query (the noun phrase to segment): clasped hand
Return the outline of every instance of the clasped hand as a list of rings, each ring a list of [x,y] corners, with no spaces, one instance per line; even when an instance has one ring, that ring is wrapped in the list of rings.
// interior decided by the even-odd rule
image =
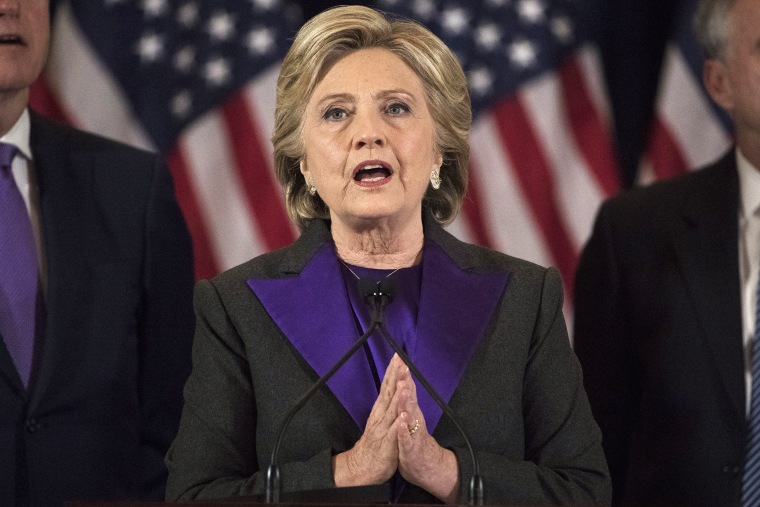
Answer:
[[[353,448],[334,457],[333,464],[336,486],[351,486],[383,483],[391,478],[396,470],[410,483],[421,487],[445,502],[455,502],[458,496],[459,482],[458,464],[453,452],[440,446],[429,433],[416,396],[416,386],[408,368],[395,353],[386,371],[378,397],[374,404],[362,436]]]

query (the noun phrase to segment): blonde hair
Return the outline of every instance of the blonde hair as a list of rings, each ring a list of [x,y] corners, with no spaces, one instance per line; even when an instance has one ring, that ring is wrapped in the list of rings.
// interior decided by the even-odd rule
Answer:
[[[412,21],[388,18],[378,11],[364,6],[344,6],[327,10],[308,21],[299,31],[283,62],[277,84],[274,133],[272,139],[277,177],[284,189],[287,210],[291,219],[302,229],[311,218],[329,218],[329,210],[318,195],[311,196],[299,168],[299,162],[304,155],[302,128],[306,105],[317,84],[337,61],[348,54],[361,49],[380,48],[390,50],[415,72],[423,83],[428,107],[436,127],[434,141],[443,161],[440,172],[442,182],[439,190],[428,189],[423,201],[423,208],[429,209],[438,222],[447,223],[453,220],[459,211],[467,188],[469,149],[468,138],[472,120],[470,101],[466,78],[456,57],[442,41],[426,28]]]

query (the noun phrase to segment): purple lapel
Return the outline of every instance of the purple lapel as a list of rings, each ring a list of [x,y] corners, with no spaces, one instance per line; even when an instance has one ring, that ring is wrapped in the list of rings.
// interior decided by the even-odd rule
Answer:
[[[418,318],[416,345],[409,352],[411,358],[445,402],[449,402],[486,330],[508,281],[508,272],[477,273],[461,269],[437,243],[426,239],[424,251],[421,297]],[[431,397],[418,382],[417,393],[420,407],[425,417],[428,430],[432,433],[439,421],[442,411]]]
[[[423,269],[416,341],[408,344],[410,357],[447,403],[450,399],[485,332],[508,280],[508,273],[475,273],[461,269],[434,241],[426,240],[423,256]],[[248,283],[276,324],[318,375],[326,373],[358,337],[353,314],[332,242],[328,242],[308,261],[298,276],[274,279],[249,279]],[[377,394],[368,361],[364,354],[357,352],[327,384],[360,428],[364,428]],[[418,382],[417,396],[430,433],[436,427],[443,411]]]
[[[306,264],[298,276],[274,279],[249,279],[248,283],[276,324],[318,375],[323,376],[359,337],[332,241],[326,242]],[[364,428],[377,394],[369,364],[364,353],[360,350],[327,382],[328,386],[352,417],[360,428]]]

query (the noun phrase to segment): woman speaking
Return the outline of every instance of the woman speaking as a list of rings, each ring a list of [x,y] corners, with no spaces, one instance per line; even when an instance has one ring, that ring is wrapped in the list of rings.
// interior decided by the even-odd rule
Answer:
[[[297,35],[283,63],[278,82],[273,142],[277,174],[284,189],[288,212],[303,232],[293,245],[256,258],[196,286],[195,301],[197,320],[192,373],[185,389],[185,404],[180,430],[166,460],[169,469],[168,500],[256,495],[264,492],[267,466],[280,427],[291,406],[351,347],[370,325],[370,312],[356,284],[359,278],[394,281],[395,295],[383,318],[390,334],[447,403],[472,441],[489,503],[590,505],[610,502],[610,484],[599,431],[591,415],[577,361],[571,350],[562,313],[562,285],[557,271],[459,241],[441,227],[455,218],[466,190],[471,112],[466,79],[453,53],[433,33],[413,22],[390,19],[370,8],[354,6],[328,10],[310,20]],[[380,334],[376,332],[293,418],[279,452],[283,492],[393,482],[394,501],[462,503],[473,469],[460,433]]]

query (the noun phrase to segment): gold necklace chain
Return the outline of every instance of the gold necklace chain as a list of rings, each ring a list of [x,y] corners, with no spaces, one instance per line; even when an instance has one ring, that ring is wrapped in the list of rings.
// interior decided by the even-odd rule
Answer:
[[[340,261],[349,271],[358,281],[360,278],[351,268],[348,264],[341,259],[339,259]],[[387,278],[394,274],[402,268],[397,268],[391,272],[387,275],[384,277]]]

